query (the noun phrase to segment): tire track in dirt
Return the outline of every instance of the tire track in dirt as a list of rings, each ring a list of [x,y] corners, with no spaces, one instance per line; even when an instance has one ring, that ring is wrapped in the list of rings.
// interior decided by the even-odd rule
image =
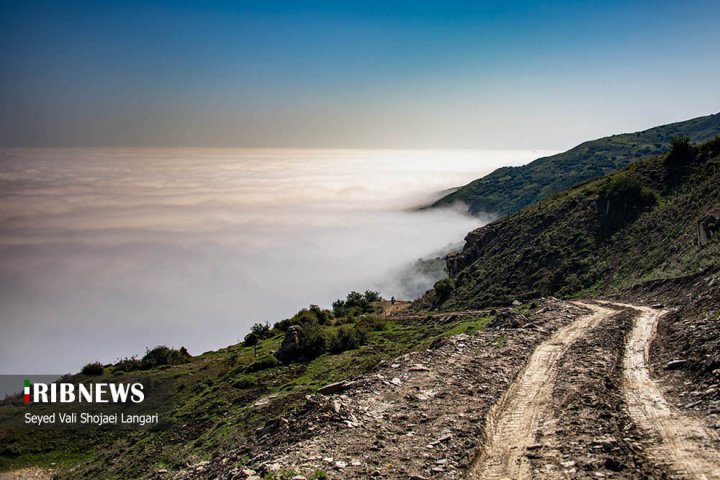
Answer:
[[[627,343],[624,362],[624,386],[626,403],[630,416],[637,425],[649,438],[648,453],[652,461],[666,466],[674,474],[680,478],[697,479],[720,479],[720,453],[712,447],[712,441],[717,439],[717,434],[706,426],[700,419],[683,414],[680,410],[668,403],[656,382],[651,379],[648,365],[649,349],[655,334],[659,318],[668,312],[641,306],[613,303],[612,305],[633,309],[640,312],[636,320],[630,337]]]
[[[469,479],[512,479],[529,478],[531,474],[531,465],[527,456],[533,450],[537,448],[538,435],[550,440],[555,436],[552,406],[554,385],[558,370],[560,360],[573,343],[595,327],[605,317],[614,313],[614,311],[593,305],[577,304],[583,307],[590,308],[593,312],[560,329],[537,348],[518,378],[492,408],[486,418],[483,447],[476,456],[469,470]],[[545,478],[554,478],[553,472],[548,472]]]

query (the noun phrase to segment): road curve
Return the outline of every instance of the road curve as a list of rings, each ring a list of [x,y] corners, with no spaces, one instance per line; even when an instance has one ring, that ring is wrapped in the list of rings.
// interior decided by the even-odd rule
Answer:
[[[544,439],[551,436],[554,422],[552,410],[552,394],[560,360],[573,343],[595,327],[605,317],[616,312],[596,305],[578,304],[581,306],[592,309],[593,313],[584,316],[560,329],[536,349],[525,368],[517,379],[488,413],[483,434],[483,446],[474,459],[468,472],[468,479],[516,479],[529,478],[531,474],[527,455],[530,451],[539,447],[537,443],[537,432],[542,431]],[[553,472],[547,472],[543,478],[555,478]]]
[[[667,466],[671,473],[681,478],[705,480],[720,479],[720,452],[714,449],[711,442],[717,439],[717,434],[706,426],[700,419],[685,414],[667,402],[658,385],[650,376],[648,365],[649,348],[654,337],[659,318],[668,312],[647,307],[623,304],[613,304],[639,311],[630,337],[626,345],[624,364],[624,394],[629,414],[638,427],[649,437],[648,452],[654,462]]]

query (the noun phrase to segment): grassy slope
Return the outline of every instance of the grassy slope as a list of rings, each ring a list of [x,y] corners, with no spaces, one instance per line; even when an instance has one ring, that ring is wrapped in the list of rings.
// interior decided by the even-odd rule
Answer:
[[[467,315],[443,323],[432,317],[402,320],[389,318],[384,329],[369,333],[368,343],[360,348],[337,354],[325,354],[307,363],[294,363],[249,373],[246,368],[255,361],[252,347],[245,347],[239,344],[192,358],[189,363],[142,372],[153,378],[172,378],[175,383],[174,427],[167,431],[155,432],[137,431],[116,433],[112,429],[102,434],[87,432],[48,431],[31,435],[24,433],[0,432],[0,442],[5,446],[0,455],[0,471],[31,465],[50,465],[75,467],[60,473],[60,478],[145,478],[162,468],[174,470],[207,458],[224,449],[252,443],[257,429],[304,401],[304,397],[323,385],[365,373],[385,359],[391,359],[413,350],[426,349],[436,338],[485,328],[491,317]],[[267,357],[280,346],[282,334],[259,343],[258,358]],[[123,379],[127,374],[107,374],[101,377],[95,377],[97,381]],[[260,399],[270,400],[262,407],[253,406]],[[332,330],[338,326],[324,326]]]
[[[476,231],[467,237],[485,235],[485,240],[475,245],[467,244],[453,273],[456,288],[442,306],[447,309],[473,307],[549,295],[575,295],[617,291],[637,282],[692,273],[709,266],[720,264],[720,241],[716,238],[703,248],[698,247],[696,237],[697,221],[706,214],[720,212],[720,139],[701,145],[697,161],[679,171],[668,169],[664,156],[636,162],[621,171],[558,194]],[[618,198],[611,200],[609,212],[607,200],[611,186],[624,179],[632,179],[642,186],[644,196],[655,199],[655,206],[644,206]],[[438,304],[435,292],[431,292],[420,302],[426,306]]]
[[[565,190],[581,182],[608,174],[637,160],[666,152],[669,139],[674,135],[687,134],[696,142],[707,141],[720,133],[720,113],[657,127],[641,132],[615,135],[583,143],[564,153],[539,159],[525,166],[501,168],[482,178],[478,179],[435,202],[432,206],[445,206],[461,201],[468,205],[472,213],[488,212],[502,216],[513,213],[554,193]]]

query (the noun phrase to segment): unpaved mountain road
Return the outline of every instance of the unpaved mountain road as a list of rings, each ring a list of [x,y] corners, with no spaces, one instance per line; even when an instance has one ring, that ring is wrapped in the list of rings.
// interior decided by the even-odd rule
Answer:
[[[654,461],[666,465],[669,470],[679,478],[698,479],[720,479],[720,452],[714,449],[711,442],[717,439],[717,434],[705,425],[700,419],[684,414],[665,399],[657,383],[651,378],[648,363],[650,346],[655,334],[659,318],[667,312],[646,307],[622,304],[614,304],[639,311],[631,336],[627,344],[624,362],[624,393],[630,415],[639,428],[652,439],[648,452]]]
[[[540,447],[538,440],[542,437],[545,444],[553,442],[555,420],[552,411],[552,400],[555,380],[561,359],[574,342],[589,332],[608,315],[613,315],[615,311],[593,305],[579,304],[580,306],[592,309],[592,313],[584,316],[560,329],[536,349],[525,368],[516,380],[491,410],[486,419],[485,424],[483,448],[470,467],[469,477],[475,479],[515,479],[531,477],[531,468],[527,453]],[[557,472],[558,477],[562,478],[561,473]],[[546,472],[548,477],[553,474]]]
[[[468,472],[468,478],[475,479],[568,478],[568,472],[562,470],[560,462],[546,462],[541,475],[532,469],[532,458],[540,456],[532,453],[541,449],[546,458],[560,456],[552,448],[559,443],[555,433],[557,422],[552,410],[553,394],[560,364],[573,358],[563,358],[571,346],[581,338],[592,334],[599,324],[619,312],[596,305],[579,303],[593,312],[558,330],[554,335],[538,346],[518,378],[494,406],[486,417],[482,445]],[[659,318],[667,312],[641,306],[603,302],[608,305],[638,312],[625,347],[622,388],[628,414],[639,430],[646,436],[643,440],[645,454],[650,462],[666,467],[672,478],[697,479],[720,479],[720,453],[713,448],[712,442],[718,436],[699,419],[683,414],[664,398],[657,383],[651,379],[648,364],[649,350]]]

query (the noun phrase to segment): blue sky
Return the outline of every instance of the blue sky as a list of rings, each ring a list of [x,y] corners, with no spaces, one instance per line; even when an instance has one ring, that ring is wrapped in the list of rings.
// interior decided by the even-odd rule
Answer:
[[[720,112],[720,4],[716,1],[665,2],[661,1],[537,1],[533,2],[381,1],[64,1],[0,1],[0,145],[319,147],[364,148],[564,148],[589,138]]]

